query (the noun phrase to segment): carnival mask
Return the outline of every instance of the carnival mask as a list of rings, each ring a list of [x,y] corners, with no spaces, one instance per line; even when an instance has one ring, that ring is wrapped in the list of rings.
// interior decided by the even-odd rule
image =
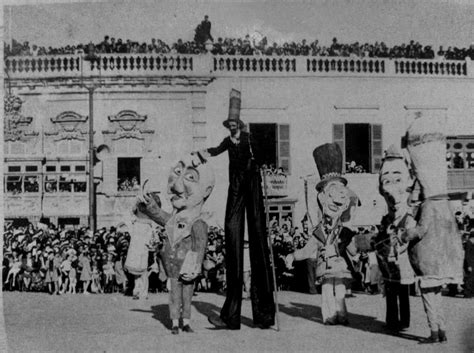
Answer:
[[[407,205],[410,193],[410,189],[413,185],[413,181],[410,175],[408,168],[403,159],[399,158],[394,158],[392,159],[386,159],[381,167],[379,180],[380,186],[380,192],[385,199],[390,208],[394,209],[398,209]]]
[[[174,208],[179,210],[192,208],[198,205],[202,205],[212,191],[215,183],[214,174],[212,169],[207,163],[198,165],[193,161],[193,157],[188,158],[184,158],[181,160],[171,169],[168,180],[168,194],[171,195],[171,202]]]
[[[350,202],[350,194],[349,190],[340,180],[334,180],[330,181],[326,184],[318,195],[318,201],[322,210],[324,216],[336,220],[340,219],[343,213],[348,209]]]

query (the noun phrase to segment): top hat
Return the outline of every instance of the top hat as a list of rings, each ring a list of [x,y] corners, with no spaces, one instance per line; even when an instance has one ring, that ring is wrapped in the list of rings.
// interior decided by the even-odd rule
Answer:
[[[232,122],[236,122],[239,124],[239,128],[241,129],[245,126],[244,121],[240,120],[241,98],[241,92],[234,89],[232,89],[230,93],[229,108],[229,112],[228,119],[224,121],[223,120],[223,125],[227,128],[229,127],[229,123]]]
[[[338,144],[334,143],[327,143],[316,148],[313,152],[313,156],[321,179],[316,186],[316,189],[319,193],[329,181],[338,180],[347,186],[347,181],[342,175],[343,159],[341,150]]]

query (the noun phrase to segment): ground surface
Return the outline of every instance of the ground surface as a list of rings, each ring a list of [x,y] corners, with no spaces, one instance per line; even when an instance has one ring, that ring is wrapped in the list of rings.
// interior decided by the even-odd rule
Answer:
[[[181,333],[176,336],[170,334],[168,317],[167,294],[151,294],[148,300],[136,301],[118,294],[96,295],[85,296],[81,294],[52,296],[46,294],[7,292],[2,295],[9,352],[211,352],[470,352],[474,352],[474,299],[444,297],[448,327],[448,344],[419,345],[417,340],[429,334],[420,297],[411,297],[412,325],[401,337],[389,335],[382,330],[385,307],[382,295],[356,294],[355,298],[348,299],[350,327],[329,327],[321,324],[320,296],[292,292],[278,292],[280,307],[280,331],[252,328],[250,301],[244,299],[242,311],[242,329],[238,331],[214,330],[207,321],[207,315],[218,312],[225,298],[217,294],[201,293],[194,297],[192,326],[196,332],[192,334]]]

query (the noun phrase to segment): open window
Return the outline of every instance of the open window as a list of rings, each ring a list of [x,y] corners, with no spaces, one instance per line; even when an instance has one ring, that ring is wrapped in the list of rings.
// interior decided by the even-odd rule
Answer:
[[[383,154],[382,141],[382,125],[376,124],[358,124],[349,123],[345,124],[333,124],[333,141],[337,143],[340,147],[343,155],[343,159],[346,173],[377,173],[381,166]]]
[[[249,126],[250,133],[252,136],[253,143],[256,144],[255,157],[262,165],[264,164],[271,169],[287,174],[290,174],[290,130],[288,124],[262,123],[251,123]]]
[[[139,190],[141,184],[140,173],[140,158],[118,158],[117,163],[118,167],[117,176],[117,191],[135,191]]]

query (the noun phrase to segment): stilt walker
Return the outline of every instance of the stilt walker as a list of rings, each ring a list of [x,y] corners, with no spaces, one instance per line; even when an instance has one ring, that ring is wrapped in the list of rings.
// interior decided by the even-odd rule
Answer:
[[[273,294],[270,254],[268,246],[262,190],[262,182],[258,162],[253,154],[258,145],[252,143],[250,134],[244,130],[245,124],[240,118],[240,110],[241,100],[239,91],[232,90],[230,94],[229,115],[223,124],[231,134],[223,140],[220,145],[214,148],[209,148],[198,152],[201,159],[205,161],[212,156],[216,156],[228,150],[229,158],[229,187],[227,199],[225,222],[226,272],[227,287],[226,300],[219,316],[209,316],[209,322],[218,328],[238,330],[241,325],[241,314],[243,275],[243,257],[245,214],[247,219],[250,261],[251,265],[251,297],[253,320],[254,326],[266,330],[275,324],[275,304]]]

